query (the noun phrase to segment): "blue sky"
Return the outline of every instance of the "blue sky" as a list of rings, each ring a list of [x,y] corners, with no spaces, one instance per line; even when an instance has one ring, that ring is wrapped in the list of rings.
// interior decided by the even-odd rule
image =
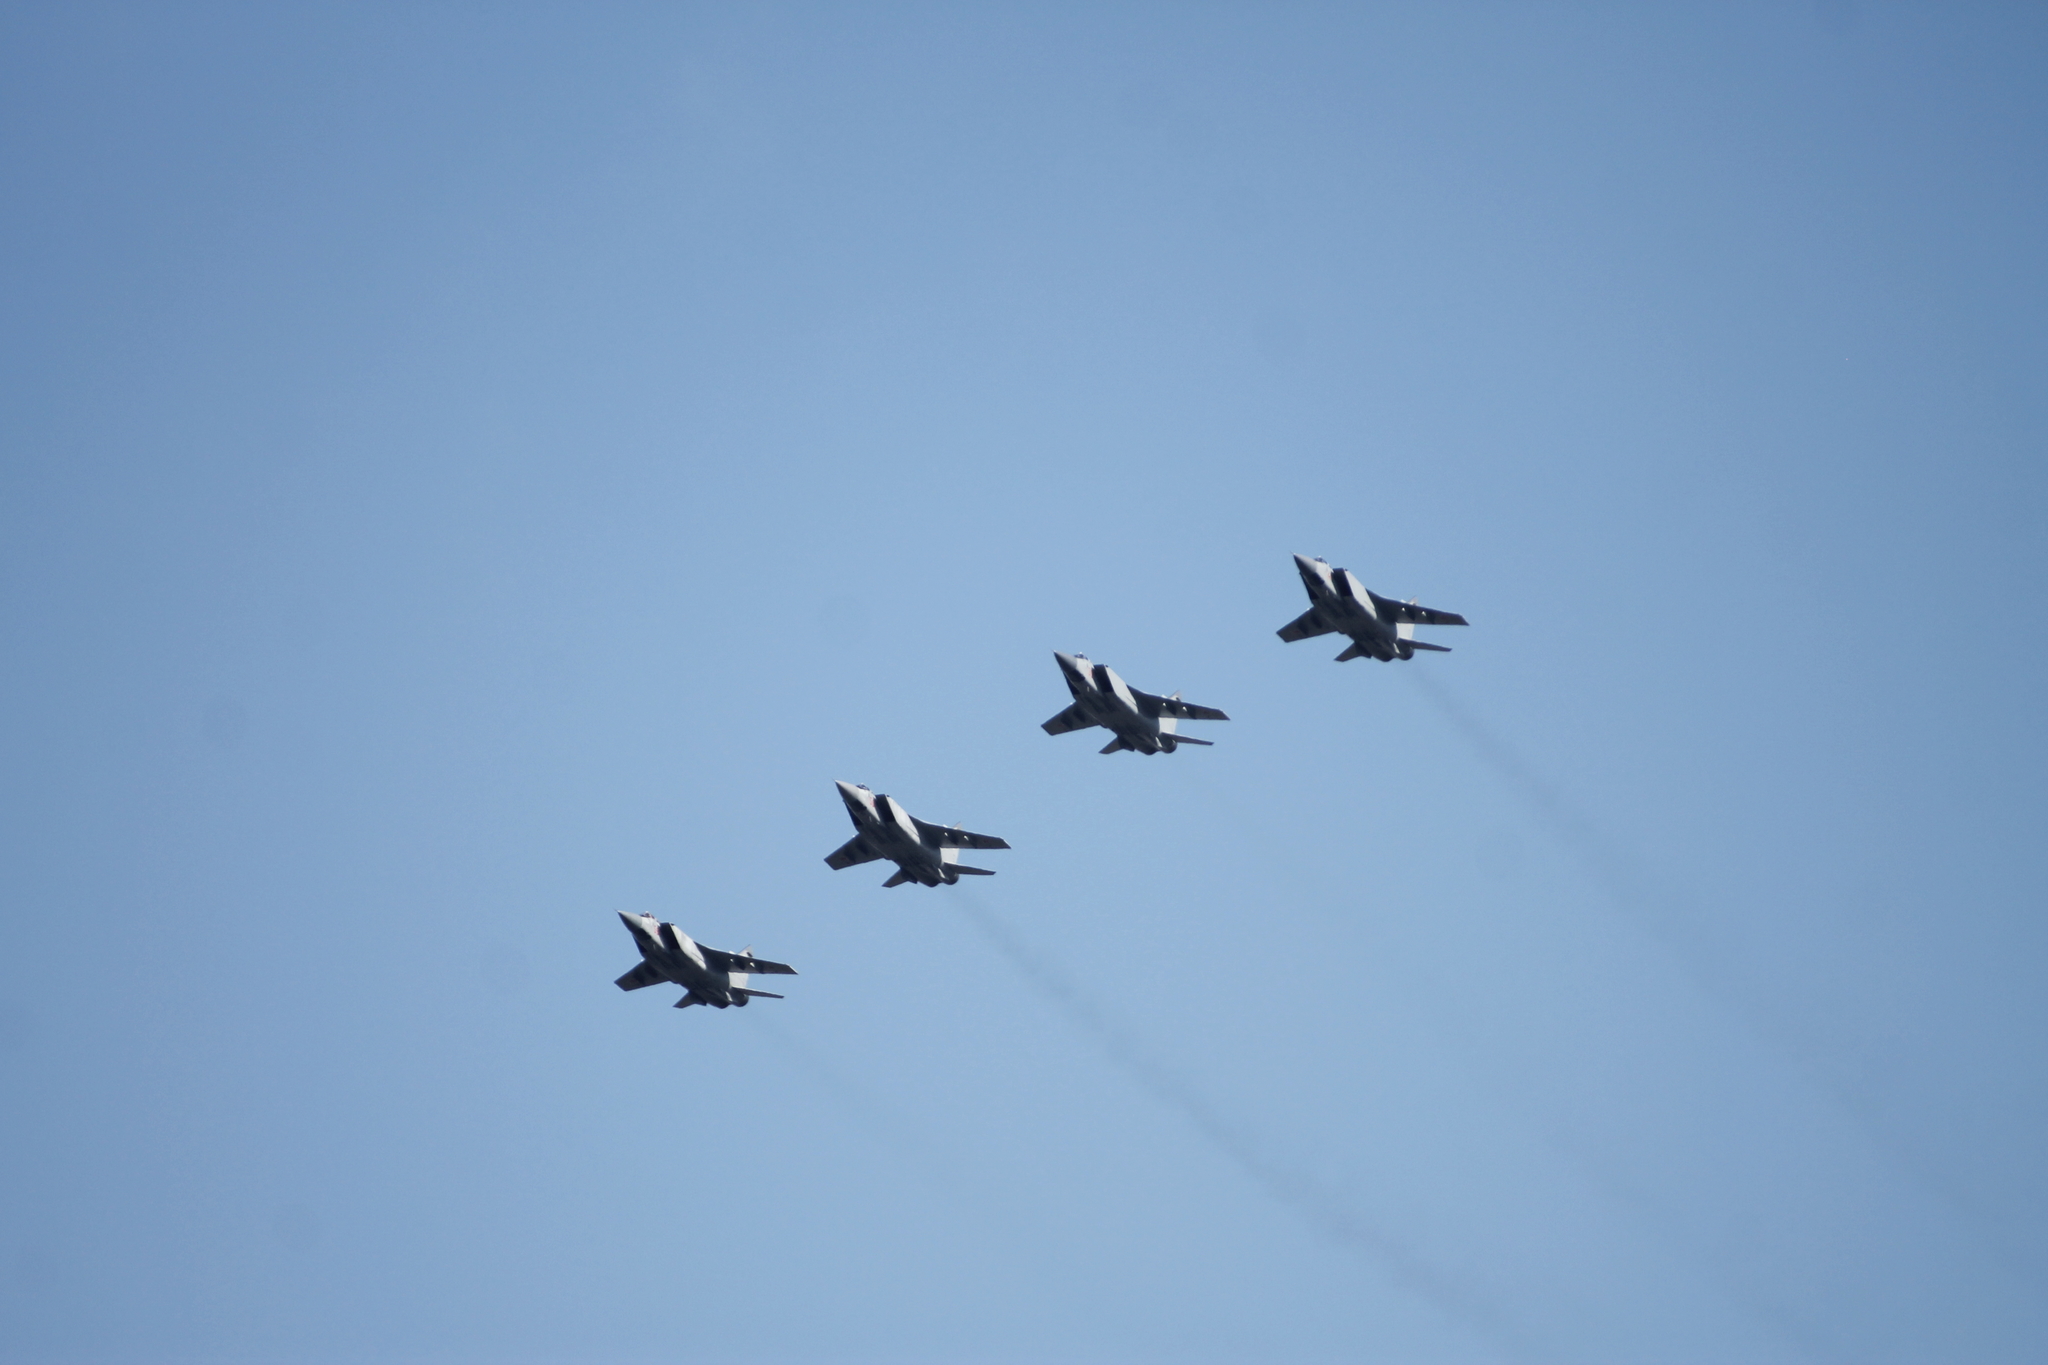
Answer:
[[[0,1359],[27,1361],[2037,1360],[2048,1347],[2042,687],[2047,21],[2039,7],[1679,6],[11,8],[0,21],[0,345],[0,867]],[[849,834],[833,778],[1011,840],[994,879],[932,892],[820,861]],[[1037,728],[1065,703],[1054,648],[1231,713],[1213,748],[1146,760]],[[1341,643],[1273,638],[1304,607],[1294,551],[1472,619],[1414,664],[1331,663]],[[633,960],[617,909],[797,965],[786,1001],[682,1015],[610,984]]]

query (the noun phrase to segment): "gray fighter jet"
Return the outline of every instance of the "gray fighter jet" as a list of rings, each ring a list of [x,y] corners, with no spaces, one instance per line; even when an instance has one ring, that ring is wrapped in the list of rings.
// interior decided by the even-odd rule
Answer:
[[[737,955],[698,944],[673,924],[660,922],[652,915],[619,915],[632,935],[644,961],[615,981],[620,990],[630,991],[666,982],[684,987],[687,993],[675,1003],[675,1008],[704,1005],[722,1008],[746,1005],[750,997],[785,998],[777,994],[748,988],[746,983],[753,974],[796,974],[790,966],[753,958],[750,948]]]
[[[1468,625],[1461,615],[1417,606],[1413,600],[1402,602],[1384,598],[1364,587],[1347,569],[1332,569],[1325,560],[1298,555],[1293,556],[1312,604],[1309,610],[1276,632],[1282,640],[1289,643],[1337,631],[1349,636],[1354,643],[1335,658],[1340,662],[1368,656],[1384,661],[1411,658],[1417,649],[1449,653],[1447,647],[1412,639],[1415,625]]]
[[[1156,696],[1130,687],[1106,665],[1091,662],[1085,655],[1054,654],[1075,702],[1043,724],[1042,729],[1053,735],[1100,725],[1117,736],[1099,752],[1106,754],[1127,750],[1149,755],[1161,752],[1173,753],[1180,743],[1210,746],[1210,741],[1175,734],[1179,719],[1228,720],[1221,710],[1183,703],[1177,693],[1169,697]]]
[[[995,875],[990,871],[957,863],[960,848],[991,850],[1011,847],[1003,839],[936,825],[911,817],[901,804],[885,794],[877,795],[865,786],[841,781],[835,783],[857,831],[856,836],[824,859],[835,871],[880,858],[894,861],[900,870],[883,884],[889,888],[913,881],[926,886],[956,883],[961,875]]]

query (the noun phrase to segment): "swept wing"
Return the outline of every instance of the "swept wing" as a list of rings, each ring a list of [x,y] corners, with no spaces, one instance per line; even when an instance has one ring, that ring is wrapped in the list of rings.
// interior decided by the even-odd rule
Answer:
[[[1217,709],[1185,703],[1176,698],[1159,696],[1132,689],[1133,697],[1143,712],[1154,719],[1163,717],[1180,719],[1229,720],[1225,713]]]
[[[1279,637],[1286,642],[1295,642],[1330,633],[1335,628],[1323,620],[1318,610],[1313,608],[1278,630]]]
[[[825,858],[825,862],[835,870],[843,870],[849,867],[878,859],[882,855],[867,844],[863,837],[857,835]]]
[[[1376,594],[1371,594],[1374,604],[1382,618],[1419,625],[1462,626],[1470,624],[1462,615],[1384,598]]]
[[[710,948],[700,944],[699,949],[706,961],[707,966],[720,971],[756,974],[796,974],[794,969],[786,965]]]
[[[1006,841],[1000,838],[937,825],[912,817],[912,821],[924,841],[933,846],[990,850],[1011,848]]]
[[[1042,728],[1049,734],[1055,735],[1092,726],[1096,723],[1083,712],[1081,705],[1077,702],[1043,723]]]
[[[614,982],[621,990],[630,991],[654,985],[661,984],[667,980],[653,962],[645,960]]]

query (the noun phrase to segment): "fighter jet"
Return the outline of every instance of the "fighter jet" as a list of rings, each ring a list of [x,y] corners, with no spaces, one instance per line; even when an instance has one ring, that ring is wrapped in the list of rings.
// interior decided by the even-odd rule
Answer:
[[[1332,569],[1324,559],[1293,556],[1312,604],[1309,610],[1276,632],[1284,642],[1293,642],[1337,631],[1349,636],[1354,643],[1335,658],[1340,662],[1367,656],[1386,661],[1411,658],[1416,650],[1450,652],[1447,647],[1412,639],[1415,625],[1468,625],[1463,616],[1381,597],[1363,586],[1347,569]]]
[[[686,994],[673,1006],[678,1009],[700,1004],[715,1007],[745,1006],[752,997],[785,998],[776,994],[748,988],[746,984],[752,974],[796,974],[790,966],[753,958],[750,948],[737,955],[698,944],[673,924],[660,922],[654,916],[619,913],[643,956],[642,962],[614,983],[625,992],[667,982],[685,987]]]
[[[1208,746],[1213,742],[1175,734],[1178,719],[1228,720],[1222,711],[1181,702],[1178,693],[1166,698],[1134,689],[1104,664],[1093,663],[1084,655],[1069,655],[1055,651],[1055,656],[1075,703],[1042,724],[1045,731],[1054,735],[1099,725],[1112,731],[1116,737],[1099,752],[1106,754],[1127,750],[1149,755],[1161,752],[1173,753],[1180,743]]]
[[[841,781],[836,783],[857,832],[856,836],[824,859],[835,871],[880,858],[894,861],[900,870],[883,884],[891,888],[912,880],[928,887],[956,883],[961,875],[994,875],[991,871],[957,864],[958,849],[1009,849],[1004,839],[962,831],[958,826],[944,827],[913,818],[900,804],[886,794],[875,794],[868,787]]]

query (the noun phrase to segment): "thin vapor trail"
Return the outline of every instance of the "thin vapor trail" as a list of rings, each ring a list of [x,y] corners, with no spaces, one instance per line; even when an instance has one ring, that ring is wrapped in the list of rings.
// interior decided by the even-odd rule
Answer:
[[[1136,1037],[993,914],[973,893],[957,888],[950,897],[965,909],[969,921],[1028,983],[1059,1010],[1120,1069],[1153,1098],[1178,1115],[1267,1194],[1317,1232],[1388,1273],[1392,1279],[1494,1343],[1509,1359],[1532,1354],[1521,1334],[1500,1311],[1430,1265],[1413,1250],[1348,1207],[1305,1174],[1269,1157],[1241,1130],[1216,1111],[1186,1080],[1148,1056]]]
[[[2007,1270],[2018,1275],[2031,1274],[2030,1259],[2010,1243],[1999,1219],[1963,1194],[1899,1140],[1850,1093],[1812,1065],[1784,1019],[1749,992],[1739,974],[1717,959],[1711,944],[1686,923],[1687,899],[1660,884],[1639,860],[1619,847],[1444,683],[1420,668],[1403,672],[1586,869],[1612,902],[1665,946],[1674,962],[1701,990],[1726,1005],[1818,1095],[1827,1100],[1901,1175],[1948,1206]]]
[[[1476,713],[1446,685],[1423,669],[1411,668],[1403,671],[1493,770],[1583,864],[1612,900],[1650,921],[1648,927],[1668,940],[1675,929],[1658,903],[1668,899],[1651,892],[1651,879],[1640,862],[1616,845],[1511,746],[1482,721]]]

